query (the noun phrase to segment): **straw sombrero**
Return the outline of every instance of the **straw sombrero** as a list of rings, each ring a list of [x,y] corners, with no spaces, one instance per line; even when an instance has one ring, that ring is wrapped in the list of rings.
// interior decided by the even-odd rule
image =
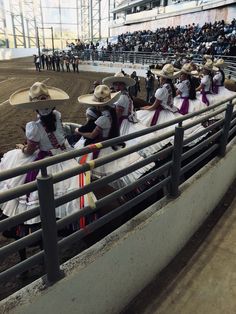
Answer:
[[[203,65],[202,66],[203,69],[206,69],[210,71],[218,71],[218,68],[215,67],[212,60],[208,59],[206,63]]]
[[[190,63],[185,63],[182,67],[180,71],[177,73],[179,74],[183,73],[188,75],[192,75],[193,74],[192,71],[192,67]]]
[[[215,67],[220,68],[226,67],[226,65],[224,61],[225,60],[221,58],[217,60],[214,64]]]
[[[133,78],[126,76],[121,72],[117,72],[114,76],[104,78],[102,81],[102,83],[107,85],[110,86],[112,84],[116,82],[121,82],[125,84],[128,87],[134,86],[136,82],[135,81]]]
[[[13,93],[10,97],[9,101],[11,105],[18,109],[29,109],[33,110],[46,109],[54,108],[56,106],[61,105],[65,103],[65,101],[69,99],[69,95],[62,90],[54,87],[48,86],[40,82],[36,82],[29,88],[21,89]],[[50,99],[38,100],[37,98],[41,96],[50,96]]]
[[[120,96],[121,92],[119,92],[111,93],[110,88],[106,85],[98,85],[95,89],[93,94],[88,94],[82,95],[78,97],[78,102],[81,104],[83,104],[91,106],[108,106],[113,104],[117,101]]]
[[[177,72],[176,70],[172,64],[167,64],[161,69],[163,70],[153,70],[153,72],[155,75],[170,79],[171,79],[175,78],[178,74],[178,70]]]

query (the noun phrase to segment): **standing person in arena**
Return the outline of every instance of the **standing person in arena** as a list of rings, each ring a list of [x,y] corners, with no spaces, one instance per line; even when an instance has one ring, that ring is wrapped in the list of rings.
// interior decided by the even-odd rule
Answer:
[[[178,108],[180,113],[184,115],[190,113],[191,113],[204,108],[205,104],[200,101],[200,100],[196,98],[196,92],[194,83],[192,79],[192,68],[190,63],[186,63],[179,72],[178,74],[180,77],[180,83],[176,85],[176,96],[174,99],[174,106]]]
[[[150,71],[152,70],[148,70],[146,74],[147,74],[147,77],[145,79],[145,85],[147,94],[146,97],[146,101],[149,102],[150,102],[151,99],[154,93],[154,86],[155,78],[152,72]]]
[[[140,89],[140,80],[136,73],[136,71],[133,71],[130,77],[135,80],[135,85],[129,87],[129,92],[132,98],[133,97],[137,97],[138,93],[138,92],[142,91]]]
[[[68,101],[69,97],[64,91],[54,87],[47,86],[40,82],[36,82],[29,88],[22,89],[15,92],[10,98],[10,104],[20,110],[35,110],[37,113],[37,120],[26,123],[26,133],[27,145],[17,144],[16,148],[4,154],[0,164],[0,170],[2,171],[26,164],[68,151],[72,149],[65,138],[61,118],[61,114],[54,107],[65,104]],[[38,191],[34,191],[27,195],[15,198],[1,205],[4,216],[11,217],[24,212],[38,205],[39,204]],[[0,190],[7,190],[15,187],[35,180],[40,174],[38,170],[32,170],[25,174],[5,180],[0,183]],[[74,176],[63,181],[54,184],[54,196],[59,197],[70,191],[80,188],[77,176]],[[56,218],[62,218],[80,209],[82,204],[78,198],[56,208]],[[73,158],[47,167],[47,174],[54,174],[77,166],[77,163]],[[40,222],[40,216],[28,220],[25,225],[19,227],[18,234],[23,236],[32,225]],[[94,196],[90,194],[84,195],[84,207],[89,203],[89,196],[94,201]]]

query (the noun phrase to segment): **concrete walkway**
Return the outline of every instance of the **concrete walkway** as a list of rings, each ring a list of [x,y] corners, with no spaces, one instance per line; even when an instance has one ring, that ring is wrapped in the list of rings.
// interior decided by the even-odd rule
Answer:
[[[218,207],[214,213],[194,236],[188,244],[176,258],[149,286],[145,288],[127,308],[121,313],[169,314],[236,314],[236,198],[235,187],[231,188],[231,199],[226,197]]]

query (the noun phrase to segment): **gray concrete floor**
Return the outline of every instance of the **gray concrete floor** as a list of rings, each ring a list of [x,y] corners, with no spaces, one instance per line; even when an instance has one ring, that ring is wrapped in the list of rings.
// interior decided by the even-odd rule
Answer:
[[[236,196],[235,181],[231,191],[231,196],[226,197],[216,209],[214,213],[199,230],[171,264],[147,287],[136,297],[122,313],[131,314],[131,313],[180,314],[236,314]]]

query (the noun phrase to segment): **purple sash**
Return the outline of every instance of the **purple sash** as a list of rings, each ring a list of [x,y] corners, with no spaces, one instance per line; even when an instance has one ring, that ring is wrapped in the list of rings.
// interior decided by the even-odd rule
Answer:
[[[24,184],[25,183],[28,183],[34,181],[36,178],[39,172],[39,169],[35,170],[30,170],[27,174],[25,180]],[[37,156],[34,161],[42,160],[43,159],[48,156],[52,156],[53,155],[49,152],[45,151],[39,151],[38,155]]]
[[[213,92],[214,94],[218,94],[219,90],[219,85],[215,85],[214,83],[213,88]]]
[[[151,122],[151,126],[157,125],[156,124],[159,117],[160,112],[164,109],[163,108],[160,104],[157,109],[156,109]]]
[[[180,98],[184,100],[183,101],[180,110],[179,108],[179,113],[183,115],[188,114],[189,108],[189,98],[187,97],[182,97]]]
[[[202,102],[206,104],[208,107],[210,105],[209,101],[206,95],[208,94],[212,94],[208,91],[209,92],[205,92],[204,88],[201,92],[202,96]]]

